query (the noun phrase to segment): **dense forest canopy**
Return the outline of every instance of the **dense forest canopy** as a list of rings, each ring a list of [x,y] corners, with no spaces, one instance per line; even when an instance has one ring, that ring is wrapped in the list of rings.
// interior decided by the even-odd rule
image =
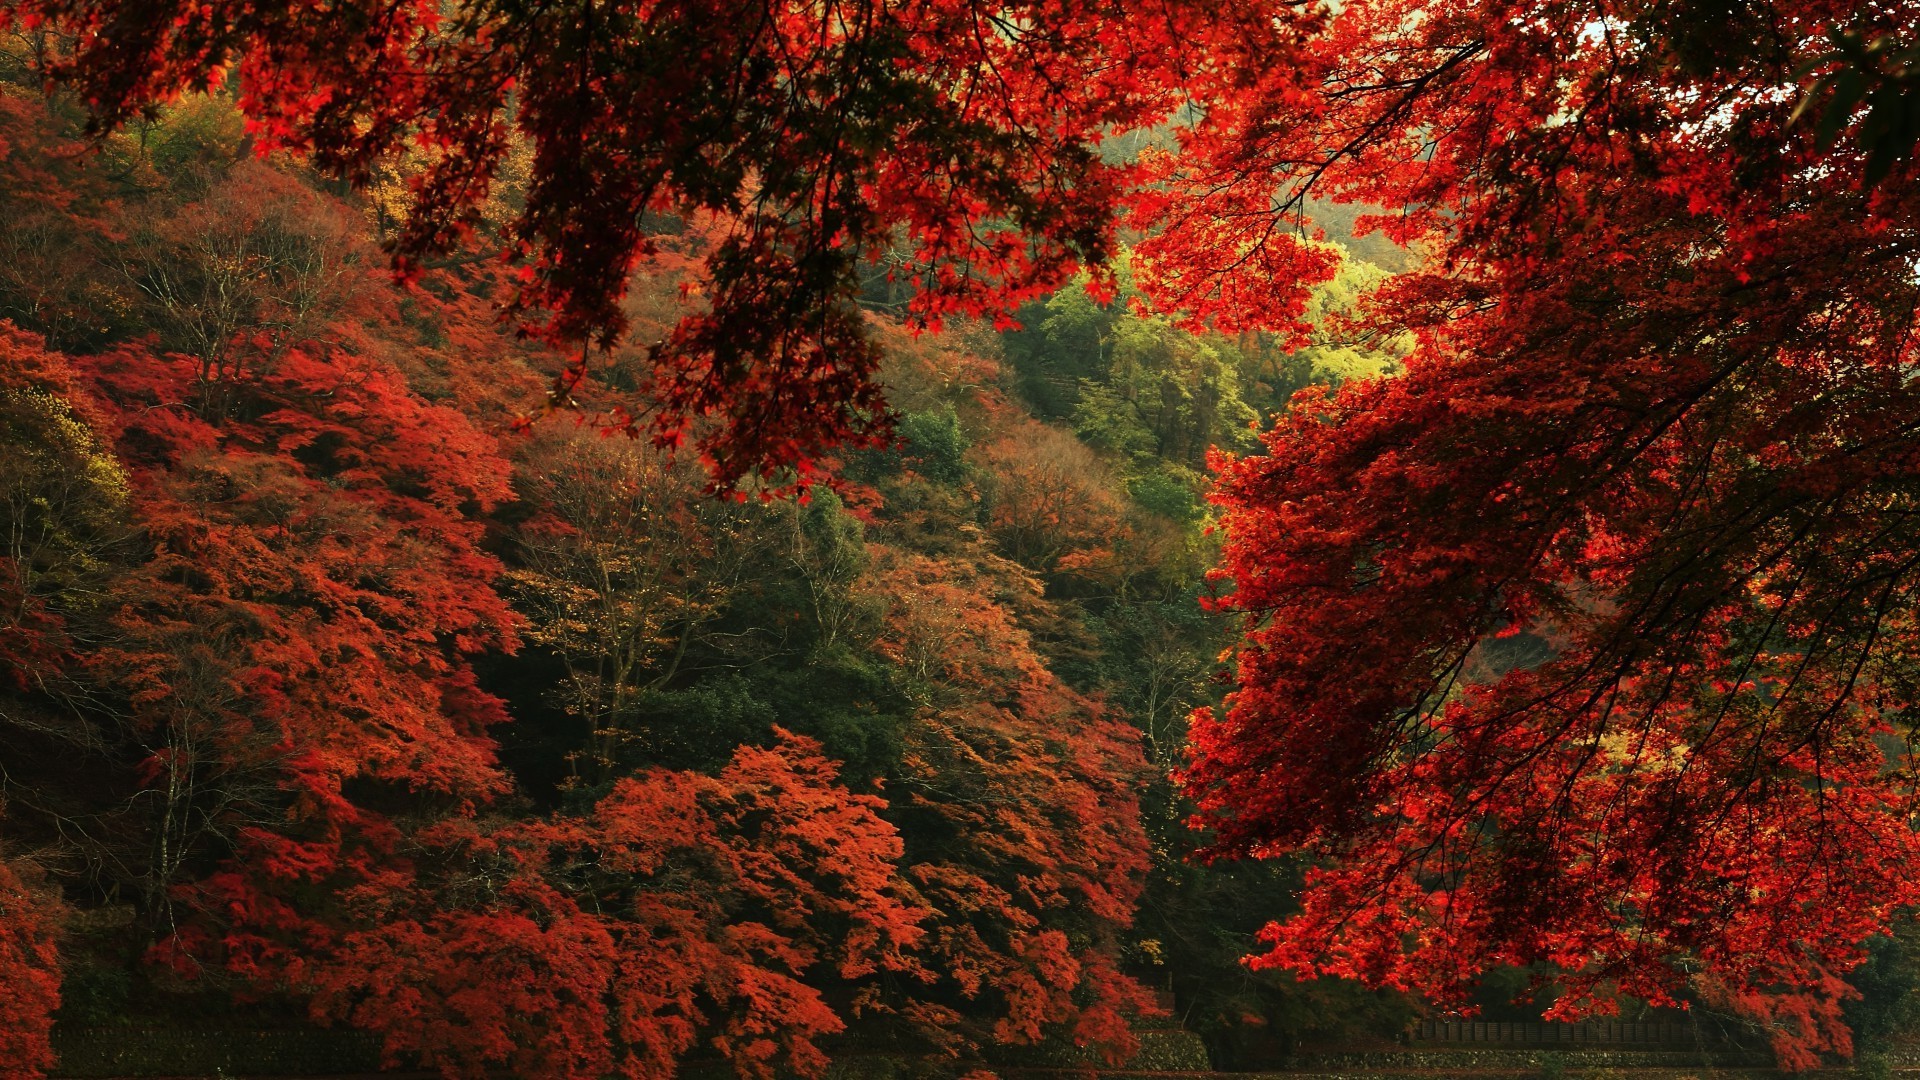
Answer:
[[[1071,0],[1003,5],[977,3],[477,3],[446,8],[436,0],[206,4],[184,0],[8,4],[25,25],[60,27],[71,44],[49,72],[81,89],[101,126],[119,125],[184,86],[211,86],[231,67],[260,147],[291,150],[363,187],[399,153],[411,159],[407,213],[392,240],[403,268],[466,243],[504,171],[516,172],[520,198],[493,241],[517,268],[511,303],[525,331],[591,354],[619,339],[629,320],[619,302],[637,261],[659,246],[647,225],[657,215],[718,214],[727,222],[696,280],[706,301],[653,343],[643,408],[609,418],[666,446],[693,437],[721,482],[796,469],[803,480],[831,447],[869,443],[885,429],[875,349],[853,295],[863,258],[896,245],[918,320],[998,312],[1116,254],[1119,200],[1155,181],[1145,163],[1110,160],[1098,150],[1104,135],[1162,125],[1194,101],[1230,101],[1257,72],[1287,72],[1288,48],[1311,17],[1263,0],[1178,0],[1141,9]]]
[[[291,0],[0,0],[0,986],[0,1077],[43,1073],[52,1025],[216,1016],[350,1025],[447,1076],[662,1077],[703,1062],[762,1079],[876,1052],[951,1076],[1051,1040],[1124,1061],[1160,989],[1224,1067],[1272,1065],[1297,1041],[1391,1038],[1419,1013],[1529,1002],[1552,1018],[1680,1006],[1716,1015],[1804,1069],[1911,1028],[1916,701],[1920,193],[1917,12],[1894,3],[1214,2]]]

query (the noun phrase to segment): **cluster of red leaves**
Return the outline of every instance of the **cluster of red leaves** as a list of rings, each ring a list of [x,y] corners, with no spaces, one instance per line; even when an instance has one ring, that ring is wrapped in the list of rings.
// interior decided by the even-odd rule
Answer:
[[[497,703],[477,691],[463,657],[487,647],[512,644],[513,615],[487,585],[499,566],[476,547],[481,526],[461,512],[466,504],[489,505],[506,495],[506,466],[492,443],[454,410],[421,402],[391,371],[343,353],[319,360],[296,347],[269,371],[239,382],[201,383],[195,360],[126,350],[74,361],[111,414],[111,436],[135,475],[138,513],[154,550],[119,616],[128,638],[114,659],[142,725],[157,731],[201,730],[237,759],[277,764],[311,839],[275,838],[275,859],[335,858],[345,830],[367,820],[340,795],[344,784],[359,779],[471,802],[502,791],[485,728],[504,718]],[[221,683],[196,700],[187,694],[200,655],[219,665]],[[224,417],[217,425],[204,417],[216,398]]]
[[[1037,1043],[1048,1026],[1063,1025],[1079,1045],[1097,1046],[1116,1062],[1135,1048],[1126,1017],[1153,1011],[1150,994],[1112,965],[1112,941],[1070,942],[1056,922],[1070,911],[1109,932],[1129,926],[1147,865],[1135,792],[1143,768],[1136,731],[1065,686],[1044,666],[998,593],[1037,586],[1018,567],[989,557],[977,565],[882,550],[870,587],[893,600],[880,649],[903,667],[932,679],[942,689],[912,731],[896,806],[908,834],[955,835],[967,840],[905,870],[927,905],[944,916],[930,925],[929,962],[970,1000],[990,988],[1003,999],[991,1035],[1001,1044]],[[930,1028],[953,1027],[943,1007],[925,1003],[908,1007]]]
[[[998,314],[1112,252],[1117,204],[1142,185],[1137,170],[1102,158],[1105,135],[1159,124],[1191,101],[1224,102],[1278,71],[1310,13],[1264,0],[1127,5],[1071,0],[792,3],[785,0],[680,0],[552,5],[475,4],[450,12],[434,0],[264,0],[212,5],[183,0],[13,0],[0,13],[59,32],[67,45],[52,73],[78,88],[109,128],[187,86],[209,84],[234,64],[258,147],[292,149],[360,183],[377,160],[409,145],[431,155],[397,250],[404,270],[418,257],[465,242],[514,139],[526,139],[534,153],[524,206],[503,250],[525,271],[514,305],[531,332],[570,342],[611,343],[626,323],[619,303],[636,260],[649,249],[648,215],[722,212],[732,230],[704,261],[705,312],[688,316],[655,350],[648,435],[673,445],[707,414],[724,420],[698,439],[722,481],[814,461],[826,448],[882,430],[882,407],[873,378],[877,354],[852,298],[861,264],[898,241],[910,246],[916,313],[929,323],[952,311]]]
[[[1231,604],[1251,616],[1235,693],[1223,713],[1198,715],[1189,783],[1221,855],[1319,853],[1299,914],[1269,928],[1263,962],[1453,996],[1490,964],[1548,961],[1567,973],[1559,1014],[1605,1007],[1609,988],[1665,1003],[1687,986],[1762,1020],[1788,1066],[1850,1047],[1837,1009],[1863,941],[1919,895],[1910,730],[1920,598],[1913,505],[1920,496],[1912,259],[1920,229],[1920,185],[1909,162],[1875,187],[1851,142],[1828,148],[1792,124],[1792,73],[1829,28],[1869,18],[1910,30],[1915,12],[1821,3],[1784,12],[1741,6],[1735,30],[1703,6],[1380,2],[1343,5],[1307,65],[1322,90],[1212,137],[1234,149],[1234,198],[1284,203],[1312,182],[1335,194],[1400,209],[1391,233],[1428,247],[1434,262],[1386,289],[1374,325],[1417,335],[1405,378],[1301,398],[1268,438],[1269,456],[1220,462]]]
[[[6,987],[7,997],[0,1009],[0,1078],[7,1080],[32,1080],[55,1061],[48,1037],[53,1013],[60,1003],[60,977],[57,945],[59,904],[43,891],[30,886],[13,867],[0,860],[0,984]]]
[[[381,1033],[389,1054],[411,1054],[454,1075],[474,1075],[499,1066],[528,1077],[671,1077],[683,1055],[705,1041],[747,1076],[768,1077],[779,1067],[814,1073],[826,1064],[813,1039],[842,1030],[844,1022],[806,979],[819,966],[852,980],[880,971],[917,974],[913,952],[927,912],[903,900],[894,867],[902,848],[876,797],[849,794],[812,741],[780,732],[775,747],[741,749],[716,777],[656,770],[621,782],[585,816],[514,822],[455,818],[419,831],[382,865],[350,872],[336,866],[283,867],[272,899],[233,872],[205,883],[235,926],[222,943],[230,960],[270,965],[266,974],[313,994],[314,1015]],[[291,897],[320,883],[336,894],[324,924],[298,908]]]

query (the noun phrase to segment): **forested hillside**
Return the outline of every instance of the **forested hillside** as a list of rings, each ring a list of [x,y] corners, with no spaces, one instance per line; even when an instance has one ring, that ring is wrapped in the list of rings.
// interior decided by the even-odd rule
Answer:
[[[524,1076],[667,1075],[684,1059],[722,1055],[750,1074],[814,1067],[838,1047],[976,1061],[984,1048],[1060,1038],[1123,1057],[1156,988],[1220,1043],[1374,1028],[1391,1035],[1405,1009],[1359,991],[1327,1001],[1236,972],[1262,914],[1285,902],[1286,873],[1197,870],[1167,776],[1233,629],[1200,606],[1214,549],[1203,492],[1209,447],[1250,448],[1255,425],[1299,387],[1392,370],[1394,351],[1343,344],[1334,330],[1291,352],[1258,335],[1198,336],[1076,285],[1028,305],[1004,334],[970,324],[915,335],[886,313],[884,279],[869,290],[899,441],[834,462],[840,482],[800,496],[713,498],[699,463],[581,421],[618,405],[644,349],[616,352],[573,388],[578,410],[543,410],[565,356],[514,336],[495,314],[504,272],[495,260],[455,252],[395,287],[378,244],[399,222],[403,162],[366,195],[349,195],[283,157],[256,160],[240,117],[223,95],[189,97],[88,152],[72,105],[42,98],[15,37],[0,103],[0,341],[4,354],[4,766],[3,1072],[26,1075],[47,1063],[47,1023],[187,1019],[243,1007],[268,1023],[304,1015],[377,1031],[392,1050],[455,1069],[503,1065]],[[643,343],[702,302],[682,273],[712,239],[699,218],[658,221],[659,254],[638,273],[626,311]],[[1315,317],[1331,327],[1383,274],[1356,261],[1317,296]]]
[[[1914,0],[1343,0],[0,0],[0,1078],[42,1076],[56,1029],[339,1026],[446,1077],[808,1077],[856,1057],[913,1080],[976,1080],[1036,1062],[1126,1062],[1149,1024],[1199,1032],[1217,1069],[1270,1069],[1303,1045],[1380,1046],[1427,1017],[1646,1018],[1807,1071],[1920,1039],[1920,42]]]

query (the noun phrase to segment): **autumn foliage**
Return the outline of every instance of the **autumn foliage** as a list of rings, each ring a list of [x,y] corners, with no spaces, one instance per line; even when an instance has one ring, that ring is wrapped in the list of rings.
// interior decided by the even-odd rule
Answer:
[[[103,3],[57,0],[0,9],[58,35],[65,48],[48,73],[83,90],[99,124],[114,127],[186,87],[211,87],[229,66],[237,71],[240,103],[260,148],[292,150],[364,186],[382,161],[407,147],[425,151],[404,224],[393,240],[402,272],[467,243],[518,139],[528,147],[523,206],[491,241],[518,266],[513,305],[528,331],[575,345],[612,346],[629,324],[620,302],[637,261],[654,250],[648,215],[728,214],[728,234],[706,254],[697,279],[709,305],[676,322],[650,349],[648,410],[631,427],[667,446],[693,434],[723,482],[799,465],[804,476],[832,446],[884,431],[875,346],[852,296],[863,261],[901,239],[917,317],[932,324],[953,313],[998,313],[1115,251],[1114,201],[1140,178],[1099,151],[1106,134],[1161,123],[1191,99],[1224,97],[1252,71],[1279,68],[1299,17],[1267,3],[1172,3],[1141,11],[1063,0],[1015,4],[818,5],[704,0],[596,8],[483,4],[446,13],[438,3]]]
[[[726,1063],[743,1076],[819,1073],[830,1050],[858,1036],[941,1062],[1051,1037],[1123,1054],[1148,996],[1116,965],[1145,866],[1131,729],[1051,672],[1001,593],[1036,586],[982,545],[982,574],[881,543],[834,499],[741,504],[707,498],[697,464],[588,430],[510,437],[510,420],[568,361],[498,326],[490,301],[503,279],[491,263],[451,263],[400,294],[386,284],[356,205],[319,192],[292,165],[240,157],[224,122],[168,118],[180,158],[137,157],[127,181],[72,157],[55,106],[7,95],[5,165],[46,179],[0,196],[41,216],[5,220],[65,254],[71,276],[0,292],[7,313],[42,332],[0,322],[0,520],[9,544],[0,556],[0,740],[7,760],[0,890],[0,1047],[19,1076],[45,1069],[63,981],[137,987],[118,1007],[161,1011],[211,997],[279,1022],[301,1018],[374,1032],[391,1058],[461,1075],[670,1077],[690,1058]],[[819,714],[823,694],[791,690],[838,664],[859,683],[854,718]],[[685,306],[668,279],[648,296],[665,311]],[[770,672],[753,685],[723,672]]]
[[[1488,965],[1546,962],[1562,973],[1558,1014],[1608,1009],[1613,991],[1664,1003],[1688,993],[1758,1018],[1788,1066],[1851,1050],[1839,1013],[1865,942],[1916,898],[1911,739],[1914,567],[1905,507],[1913,494],[1913,164],[1904,161],[1880,179],[1844,111],[1822,133],[1797,118],[1792,72],[1823,57],[1822,34],[1899,16],[1841,5],[1736,10],[1737,30],[1697,5],[1443,5],[1391,2],[1344,5],[1304,61],[1315,83],[1343,87],[1229,134],[1246,153],[1232,183],[1283,200],[1307,186],[1397,210],[1383,227],[1430,250],[1432,263],[1382,290],[1371,324],[1416,335],[1404,377],[1300,397],[1266,439],[1267,455],[1221,461],[1231,605],[1250,618],[1229,706],[1198,718],[1188,779],[1221,854],[1318,853],[1298,914],[1270,926],[1259,963],[1414,987],[1455,1001]]]
[[[1528,967],[1568,1018],[1639,1002],[1740,1016],[1795,1069],[1852,1053],[1850,977],[1920,895],[1914,873],[1917,439],[1913,12],[1896,5],[1353,3],[513,3],[0,1],[0,526],[1,975],[30,989],[0,1020],[0,1049],[40,1069],[63,966],[96,974],[137,941],[143,994],[217,997],[377,1032],[390,1054],[459,1074],[664,1076],[700,1057],[753,1077],[818,1073],[836,1048],[871,1042],[950,1062],[1054,1037],[1123,1057],[1162,946],[1132,929],[1137,905],[1180,883],[1169,824],[1193,810],[1205,860],[1277,859],[1303,876],[1270,890],[1254,970],[1340,978],[1461,1009],[1490,968]],[[1392,276],[1311,227],[1332,201],[1395,254]],[[1224,703],[1204,683],[1226,637],[1195,605],[1242,616]],[[1193,709],[1180,801],[1144,765],[1181,759],[1178,716]],[[1300,985],[1254,974],[1266,1006]],[[66,942],[91,918],[130,930]]]
[[[1117,1061],[1133,1048],[1126,1018],[1152,1008],[1144,989],[1114,968],[1110,941],[1076,946],[1058,924],[1058,914],[1075,909],[1109,929],[1130,923],[1146,864],[1133,785],[1141,780],[1137,733],[1061,683],[1043,666],[1009,608],[987,599],[1001,588],[1032,588],[1024,574],[1001,559],[985,558],[978,567],[886,553],[871,586],[892,599],[879,645],[885,656],[930,675],[934,690],[903,757],[904,820],[975,838],[962,852],[914,863],[905,871],[932,909],[968,915],[930,927],[929,964],[969,999],[993,987],[1000,999],[990,1033],[1002,1044],[1040,1041],[1050,1024],[1067,1024],[1075,1043],[1107,1047]]]
[[[289,906],[235,906],[243,932],[302,942],[298,952],[278,952],[274,974],[312,993],[314,1013],[382,1033],[387,1049],[461,1075],[501,1066],[529,1076],[670,1076],[686,1052],[708,1041],[748,1076],[769,1076],[779,1066],[815,1073],[825,1062],[813,1040],[843,1030],[844,1022],[806,979],[817,966],[842,979],[919,970],[912,956],[930,912],[904,901],[895,865],[902,848],[878,798],[848,793],[815,743],[776,729],[773,748],[742,748],[716,777],[660,770],[619,781],[586,815],[529,822],[450,821],[419,832],[408,857],[372,881],[342,881],[326,930],[318,932]]]
[[[0,1052],[7,1064],[0,1066],[0,1074],[9,1077],[34,1077],[54,1062],[48,1035],[52,1017],[59,1005],[58,932],[58,903],[28,883],[14,868],[0,863],[0,975],[10,990],[7,1010],[0,1014]]]

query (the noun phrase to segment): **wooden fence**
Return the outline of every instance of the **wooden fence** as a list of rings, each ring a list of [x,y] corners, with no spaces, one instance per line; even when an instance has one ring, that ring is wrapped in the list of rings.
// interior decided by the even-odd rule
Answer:
[[[1693,1045],[1699,1038],[1691,1024],[1668,1022],[1593,1021],[1582,1023],[1446,1021],[1429,1020],[1421,1023],[1414,1036],[1421,1041],[1447,1043],[1549,1045],[1598,1045],[1613,1046],[1636,1045]]]

